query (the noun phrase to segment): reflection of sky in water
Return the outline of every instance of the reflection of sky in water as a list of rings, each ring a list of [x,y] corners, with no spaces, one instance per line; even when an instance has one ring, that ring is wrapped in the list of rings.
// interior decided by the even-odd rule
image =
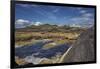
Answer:
[[[47,49],[43,50],[42,48],[44,45],[50,43],[54,41],[40,42],[42,41],[38,42],[37,43],[32,45],[33,46],[25,46],[17,48],[15,48],[15,56],[17,56],[21,58],[26,58],[24,57],[31,56],[33,53],[34,57],[45,58],[49,58],[54,56],[58,53],[64,54],[63,53],[70,47],[66,45],[68,44],[62,44],[54,47],[46,50]]]

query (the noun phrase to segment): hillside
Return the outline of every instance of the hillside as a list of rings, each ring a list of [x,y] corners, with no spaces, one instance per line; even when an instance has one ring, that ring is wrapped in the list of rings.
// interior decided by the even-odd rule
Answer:
[[[16,43],[15,41],[16,46],[23,46],[29,44],[27,45],[32,44],[36,42],[37,42],[37,40],[47,39],[51,39],[57,42],[57,44],[61,43],[65,43],[72,44],[77,38],[80,34],[82,32],[86,30],[86,28],[76,27],[71,27],[66,25],[62,26],[54,25],[47,24],[44,24],[40,25],[37,26],[35,25],[28,26],[24,28],[16,28],[15,37],[15,39]]]
[[[21,32],[79,32],[80,34],[80,32],[85,30],[85,28],[77,27],[71,27],[67,25],[62,26],[54,25],[47,24],[43,24],[38,26],[34,25],[31,25],[24,28],[16,28],[16,31]]]

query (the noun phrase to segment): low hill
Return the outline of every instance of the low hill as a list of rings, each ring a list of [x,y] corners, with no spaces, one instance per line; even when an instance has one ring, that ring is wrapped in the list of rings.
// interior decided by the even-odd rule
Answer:
[[[16,31],[19,32],[79,32],[79,33],[85,30],[85,28],[77,27],[71,27],[66,25],[62,26],[54,25],[47,24],[43,24],[43,25],[36,26],[34,25],[28,26],[24,28],[16,28]]]

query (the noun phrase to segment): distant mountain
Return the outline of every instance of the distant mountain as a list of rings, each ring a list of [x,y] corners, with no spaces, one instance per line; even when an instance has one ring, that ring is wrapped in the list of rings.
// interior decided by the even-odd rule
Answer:
[[[62,26],[54,25],[46,24],[42,24],[38,23],[38,25],[33,25],[27,26],[23,28],[16,28],[16,31],[29,32],[72,32],[70,31],[75,32],[80,32],[85,30],[86,28],[77,27],[73,27],[66,25]]]

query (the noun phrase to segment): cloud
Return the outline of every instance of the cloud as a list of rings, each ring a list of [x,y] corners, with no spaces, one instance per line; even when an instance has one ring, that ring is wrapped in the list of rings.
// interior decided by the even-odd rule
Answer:
[[[35,9],[36,13],[37,13],[46,18],[47,19],[51,19],[56,20],[56,18],[57,18],[55,13],[59,10],[57,9],[56,9],[51,12],[49,12],[43,9],[40,10],[42,11],[36,11]]]
[[[38,7],[38,5],[28,4],[16,4],[22,7],[28,8],[31,7]]]
[[[86,12],[88,11],[84,9],[80,9],[80,11],[79,11],[83,17],[93,17],[93,13]]]
[[[87,13],[82,15],[85,17],[93,17],[93,14],[91,13]]]
[[[84,8],[80,7],[75,8],[78,10],[82,10]]]
[[[37,26],[43,24],[40,22],[35,22],[37,23],[33,24]]]
[[[22,19],[17,19],[15,22],[15,27],[18,28],[23,28],[30,25],[32,23],[30,21]]]
[[[72,24],[71,27],[82,27],[78,24]]]
[[[27,20],[22,19],[18,19],[18,21],[17,19],[15,23],[18,24],[29,23],[29,21]]]
[[[53,12],[55,13],[59,11],[59,9],[54,9]]]
[[[30,5],[26,4],[18,4],[19,6],[24,7],[28,7]]]
[[[94,25],[94,18],[92,13],[85,13],[80,16],[71,18],[69,22],[71,22],[72,25],[73,23],[77,25],[79,25],[83,27],[90,27]]]
[[[15,27],[18,28],[22,28],[32,25],[38,26],[42,24],[42,23],[38,21],[36,22],[32,22],[28,20],[21,19],[17,19],[15,22]]]
[[[80,10],[80,14],[81,12],[82,14],[87,12],[85,11],[87,10]]]

